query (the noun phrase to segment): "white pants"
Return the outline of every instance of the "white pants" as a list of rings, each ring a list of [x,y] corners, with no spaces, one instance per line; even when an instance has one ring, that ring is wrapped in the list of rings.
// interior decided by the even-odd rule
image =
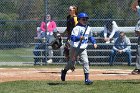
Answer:
[[[85,49],[80,49],[78,55],[80,57],[80,61],[83,63],[83,67],[84,73],[89,73],[89,63],[88,59],[87,50]],[[75,60],[73,60],[75,56],[77,48],[75,48],[71,46],[70,49],[70,54],[69,52],[70,56],[70,59],[67,64],[66,63],[65,69],[68,70],[73,68],[75,64]]]
[[[140,44],[137,49],[136,62],[136,69],[140,69]]]

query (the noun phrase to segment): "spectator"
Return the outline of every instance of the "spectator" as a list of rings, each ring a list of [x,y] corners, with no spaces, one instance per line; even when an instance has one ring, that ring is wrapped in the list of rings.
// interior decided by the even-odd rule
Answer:
[[[34,59],[34,65],[39,65],[39,62],[41,62],[41,58],[37,57],[40,56],[41,56],[42,52],[40,51],[42,42],[41,37],[42,39],[42,35],[41,32],[40,27],[37,27],[37,29],[36,33],[37,33],[35,37],[34,38],[36,45],[35,43],[35,47],[33,53],[36,57]]]
[[[110,42],[114,43],[114,39],[112,38],[117,38],[119,35],[119,31],[118,26],[115,21],[108,21],[104,27],[104,28],[103,32],[102,30],[100,36],[104,38],[104,40],[106,43],[110,43]]]
[[[136,27],[135,28],[135,33],[138,37],[138,44],[136,58],[136,64],[135,68],[131,73],[134,75],[140,74],[140,19],[137,23]],[[134,4],[131,6],[133,6],[132,9],[137,12],[138,12],[138,16],[140,16],[140,0],[135,0]]]
[[[127,57],[128,64],[130,67],[131,63],[131,43],[129,38],[127,37],[126,36],[124,32],[120,32],[118,39],[117,37],[114,43],[113,50],[111,52],[109,62],[110,66],[111,64],[112,66],[115,59],[116,54],[123,54],[127,56],[126,59]]]
[[[56,24],[55,21],[53,21],[50,14],[47,14],[46,17],[46,19],[44,19],[44,20],[41,24],[41,27],[40,28],[43,33],[43,36],[45,36],[45,32],[47,31],[47,39],[49,40],[47,40],[49,44],[54,40],[53,32],[56,28]],[[48,48],[48,53],[50,57],[54,56],[53,55],[53,51],[50,45]],[[47,62],[48,63],[52,63],[52,59],[51,57]],[[45,20],[47,21],[47,22],[46,24]],[[46,60],[45,58],[44,61]],[[47,26],[47,30],[46,28]]]
[[[54,38],[53,34],[53,31],[56,30],[56,23],[51,19],[51,15],[49,14],[47,14],[46,17],[45,17],[43,22],[41,22],[41,26],[39,27],[37,27],[37,37],[34,38],[39,39],[37,43],[39,43],[35,45],[35,51],[33,52],[35,56],[45,56],[46,54],[44,50],[45,50],[45,45],[46,45],[44,41],[43,43],[43,38],[45,38],[46,36],[44,35],[47,35],[47,42],[49,44],[56,39]],[[51,47],[52,46],[48,46],[48,53],[51,58],[53,56],[53,51]],[[34,61],[35,64],[40,61],[40,58],[35,58],[35,63]],[[41,58],[42,60],[42,62],[46,62],[46,59],[47,58]],[[50,58],[47,62],[48,63],[52,63],[52,59]],[[41,49],[42,50],[37,50],[37,49]],[[47,21],[47,25],[46,22],[45,21]],[[46,28],[47,26],[47,29]],[[47,34],[46,32],[47,31]]]

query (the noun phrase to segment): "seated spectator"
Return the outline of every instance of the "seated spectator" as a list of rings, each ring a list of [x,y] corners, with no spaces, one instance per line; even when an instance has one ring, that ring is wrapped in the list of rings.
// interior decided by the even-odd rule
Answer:
[[[113,38],[117,38],[119,35],[119,30],[117,25],[115,21],[108,21],[104,27],[104,29],[102,32],[101,30],[100,37],[103,37],[105,42],[108,43],[112,42],[113,44],[114,42]]]
[[[49,43],[50,44],[53,40],[54,42],[54,38],[55,39],[53,35],[54,29],[55,31],[57,26],[55,21],[53,20],[51,15],[49,14],[47,14],[45,18],[44,19],[44,20],[41,24],[40,28],[44,35],[45,38],[45,32],[47,35],[47,43]],[[51,57],[53,57],[53,51],[51,47],[52,46],[48,46],[49,50],[48,48],[48,54],[50,57],[47,61],[47,63],[52,63],[53,61]],[[44,63],[45,61],[47,59],[44,59]],[[47,23],[45,22],[47,19]],[[47,31],[47,32],[46,33],[46,31]]]
[[[41,23],[40,27],[37,27],[37,37],[34,38],[37,40],[37,41],[35,45],[35,47],[34,52],[33,52],[35,56],[46,56],[46,50],[45,52],[46,46],[45,42],[46,44],[47,42],[47,46],[48,45],[55,40],[54,36],[53,35],[53,31],[56,30],[56,25],[55,21],[53,21],[50,14],[47,14],[44,18],[44,19]],[[43,61],[41,62],[46,63],[46,59],[47,61],[47,63],[52,63],[53,61],[52,59],[53,55],[53,51],[51,46],[48,46],[47,51],[48,54],[50,58],[48,58],[48,60],[45,58],[41,58],[37,57],[39,58],[33,58],[35,59],[34,62],[35,66],[39,61]],[[47,24],[46,22],[47,20]],[[45,39],[46,38],[48,39]]]
[[[114,43],[113,50],[111,52],[109,60],[109,64],[112,65],[113,65],[114,59],[115,61],[115,56],[118,54],[122,54],[126,55],[126,56],[128,63],[129,67],[131,64],[131,43],[129,38],[127,37],[126,36],[124,32],[120,32],[118,39],[117,37]]]
[[[34,65],[39,65],[41,61],[42,60],[44,59],[37,57],[40,56],[44,56],[41,54],[45,54],[45,51],[42,51],[40,50],[45,48],[45,45],[42,41],[43,35],[41,29],[40,31],[40,27],[37,27],[37,33],[35,37],[34,37],[36,45],[35,43],[35,47],[33,53],[36,57],[34,59]]]

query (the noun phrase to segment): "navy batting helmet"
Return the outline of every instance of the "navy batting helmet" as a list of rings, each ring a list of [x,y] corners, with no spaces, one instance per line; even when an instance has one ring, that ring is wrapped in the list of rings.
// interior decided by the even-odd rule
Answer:
[[[79,13],[78,15],[78,19],[83,18],[89,18],[87,14],[85,13]]]

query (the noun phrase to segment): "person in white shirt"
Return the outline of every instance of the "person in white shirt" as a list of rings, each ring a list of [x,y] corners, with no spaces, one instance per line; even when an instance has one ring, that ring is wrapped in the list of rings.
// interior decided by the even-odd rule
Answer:
[[[82,13],[78,14],[78,25],[77,23],[76,27],[74,27],[71,33],[70,42],[70,50],[69,55],[70,53],[70,59],[67,63],[65,67],[61,72],[61,80],[64,81],[65,81],[65,77],[68,70],[71,69],[71,70],[73,69],[74,71],[75,67],[75,62],[77,58],[78,55],[80,59],[83,64],[83,68],[85,77],[85,84],[88,85],[92,84],[93,82],[89,80],[89,64],[87,52],[86,47],[87,49],[88,44],[88,40],[90,40],[90,41],[93,45],[95,49],[97,47],[96,42],[96,41],[93,36],[92,34],[91,27],[90,27],[87,25],[88,21],[88,15],[85,13]]]
[[[119,35],[119,30],[118,26],[115,21],[108,21],[104,27],[104,29],[101,33],[100,36],[104,38],[104,40],[106,43],[110,43],[110,42],[114,43],[114,39],[112,38],[117,38]]]

